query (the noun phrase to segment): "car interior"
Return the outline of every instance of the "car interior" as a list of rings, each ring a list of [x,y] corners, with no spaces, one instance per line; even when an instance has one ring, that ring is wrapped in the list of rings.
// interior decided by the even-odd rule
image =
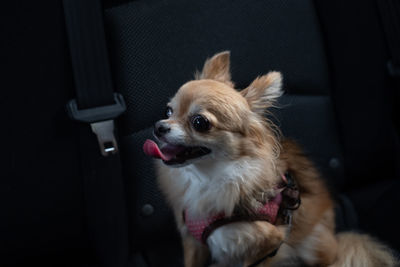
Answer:
[[[399,141],[400,71],[400,2],[395,0],[249,0],[245,1],[209,0],[104,0],[24,1],[5,1],[0,9],[1,55],[2,72],[1,109],[5,120],[1,133],[4,149],[1,157],[0,194],[1,211],[0,266],[24,266],[35,264],[43,266],[183,266],[181,241],[171,211],[158,187],[152,159],[143,154],[142,147],[145,140],[152,137],[154,123],[162,117],[167,103],[183,83],[193,79],[196,70],[200,70],[206,59],[221,51],[230,51],[232,78],[237,89],[245,88],[256,77],[274,69],[282,73],[285,92],[272,112],[271,118],[285,136],[298,142],[318,168],[333,194],[336,202],[336,230],[368,233],[400,252],[399,217],[397,213],[400,202],[400,145]],[[106,139],[120,151],[108,157],[101,154],[99,148],[100,137],[92,132],[94,120],[76,119],[67,106],[71,100],[77,99],[78,110],[119,103],[120,97],[124,113],[105,118],[115,125],[115,139]],[[112,94],[98,88],[104,85],[113,89]],[[85,66],[97,71],[85,72],[78,66]],[[85,92],[76,89],[86,86],[93,88]],[[84,50],[73,48],[85,42]]]

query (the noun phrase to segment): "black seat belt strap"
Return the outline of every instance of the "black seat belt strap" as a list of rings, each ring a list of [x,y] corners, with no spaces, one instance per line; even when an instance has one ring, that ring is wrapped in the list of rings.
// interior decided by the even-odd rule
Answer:
[[[114,119],[126,110],[124,99],[120,94],[113,92],[113,88],[110,69],[107,52],[103,22],[101,4],[98,0],[63,0],[71,56],[77,97],[69,102],[67,106],[69,114],[72,119],[84,122],[91,124],[92,130],[98,138],[101,153],[105,156],[113,153],[117,153],[118,148],[114,134]]]
[[[82,123],[78,124],[80,145],[80,158],[83,180],[86,223],[89,241],[98,265],[106,267],[126,267],[128,262],[129,250],[127,223],[127,213],[120,159],[114,129],[114,119],[124,112],[126,108],[123,97],[113,91],[111,75],[107,52],[103,21],[103,13],[100,0],[63,0],[66,27],[69,41],[70,51],[76,91],[76,98],[68,102],[67,107],[68,113],[71,118]]]

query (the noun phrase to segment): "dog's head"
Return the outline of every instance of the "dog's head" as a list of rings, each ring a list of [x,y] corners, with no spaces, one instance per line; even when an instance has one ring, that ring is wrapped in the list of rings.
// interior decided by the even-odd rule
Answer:
[[[177,167],[199,162],[223,160],[232,160],[242,157],[262,156],[272,157],[276,156],[276,138],[264,115],[267,109],[273,105],[278,97],[282,94],[281,85],[282,81],[281,74],[277,72],[271,72],[254,80],[247,88],[239,92],[234,89],[230,73],[230,52],[222,52],[207,60],[201,73],[196,74],[196,79],[183,85],[167,105],[165,113],[165,118],[157,122],[154,127],[154,134],[160,142],[160,148],[153,142],[149,141],[145,143],[144,149],[147,154],[163,159],[165,164]]]

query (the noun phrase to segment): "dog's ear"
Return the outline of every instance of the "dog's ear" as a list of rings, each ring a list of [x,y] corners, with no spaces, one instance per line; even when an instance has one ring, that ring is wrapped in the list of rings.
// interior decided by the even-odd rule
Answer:
[[[216,54],[211,58],[206,60],[206,61],[201,72],[195,75],[196,79],[210,79],[219,81],[229,85],[233,87],[233,84],[231,80],[230,67],[230,51],[225,51]]]
[[[279,97],[283,94],[282,87],[282,76],[280,72],[272,71],[265,75],[261,76],[257,78],[245,89],[240,92],[246,99],[252,111],[260,114],[264,114],[266,108],[273,106],[277,99]]]

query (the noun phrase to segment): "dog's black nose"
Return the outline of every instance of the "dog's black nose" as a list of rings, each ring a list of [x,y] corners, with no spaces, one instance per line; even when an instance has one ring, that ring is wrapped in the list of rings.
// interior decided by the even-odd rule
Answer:
[[[160,137],[164,135],[169,132],[170,132],[171,128],[163,122],[160,121],[156,123],[154,127],[154,132],[157,137]]]

